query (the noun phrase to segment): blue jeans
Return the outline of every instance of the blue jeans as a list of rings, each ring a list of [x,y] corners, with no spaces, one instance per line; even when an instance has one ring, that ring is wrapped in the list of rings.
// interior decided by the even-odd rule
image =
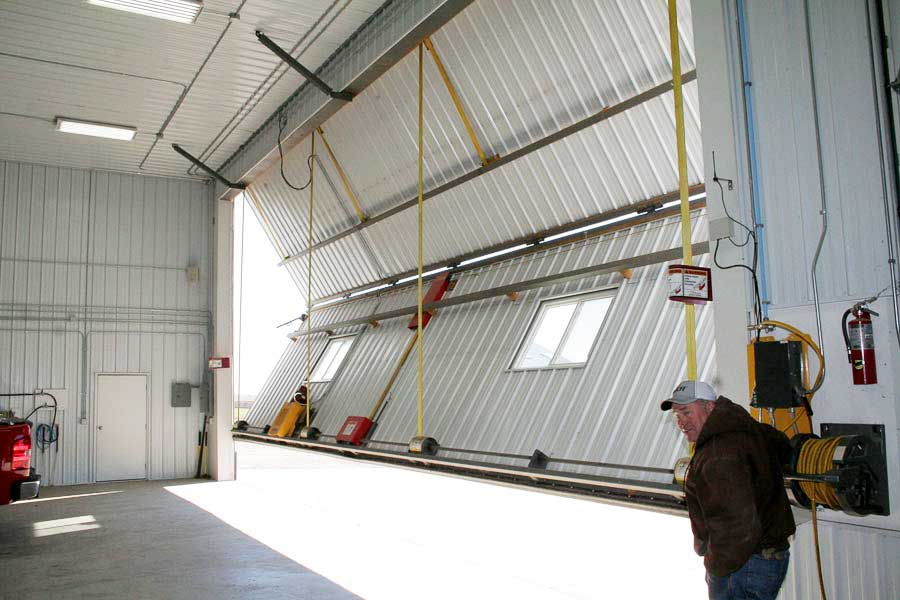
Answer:
[[[753,554],[745,565],[736,571],[724,577],[720,577],[707,572],[706,579],[708,586],[710,600],[775,600],[785,578],[789,561],[789,551],[785,551],[784,559],[767,559],[758,554]]]

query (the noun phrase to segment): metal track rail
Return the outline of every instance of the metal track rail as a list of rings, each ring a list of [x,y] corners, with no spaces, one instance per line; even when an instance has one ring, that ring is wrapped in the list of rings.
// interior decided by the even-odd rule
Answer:
[[[277,438],[254,433],[233,431],[232,436],[236,440],[291,447],[389,464],[408,466],[434,471],[551,490],[652,507],[682,514],[685,510],[684,495],[681,486],[646,481],[495,464],[483,462],[399,452],[316,441],[287,438]]]

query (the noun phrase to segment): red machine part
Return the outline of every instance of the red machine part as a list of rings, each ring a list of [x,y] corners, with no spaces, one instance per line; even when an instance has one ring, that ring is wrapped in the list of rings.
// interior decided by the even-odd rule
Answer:
[[[852,368],[853,384],[858,385],[868,385],[877,383],[877,376],[874,337],[872,325],[871,314],[877,314],[861,306],[857,305],[848,311],[853,317],[847,324],[844,334],[847,344],[848,358]]]
[[[358,446],[362,444],[365,437],[368,433],[373,425],[373,421],[365,417],[357,416],[350,416],[345,421],[336,437],[337,442],[347,443]]]
[[[438,275],[432,282],[427,292],[423,298],[423,305],[432,302],[440,301],[449,287],[451,280],[451,275],[448,271]],[[423,313],[422,325],[423,329],[427,326],[432,316],[431,312],[425,311]],[[408,328],[415,331],[418,327],[417,315],[414,315],[408,324]]]

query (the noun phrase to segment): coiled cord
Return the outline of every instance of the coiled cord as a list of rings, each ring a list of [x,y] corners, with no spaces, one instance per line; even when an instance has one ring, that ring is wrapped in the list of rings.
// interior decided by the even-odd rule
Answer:
[[[50,448],[58,439],[58,431],[55,425],[53,425],[46,423],[41,423],[36,426],[34,434],[35,436],[35,443],[40,450],[44,451]]]
[[[812,475],[819,475],[827,472],[832,468],[834,451],[842,441],[843,437],[824,439],[812,439],[805,442],[800,451],[797,464],[799,474]],[[817,504],[833,509],[840,510],[838,498],[832,487],[828,483],[800,481],[800,486],[803,491],[811,500],[814,541],[820,589],[823,600],[827,600],[822,571],[818,537]]]
[[[828,472],[832,467],[832,458],[837,447],[844,440],[843,436],[824,439],[812,439],[805,442],[800,451],[798,459],[798,473],[808,475],[819,475]],[[821,482],[801,481],[800,486],[803,491],[813,502],[835,510],[841,509],[837,496],[833,488],[829,484]]]

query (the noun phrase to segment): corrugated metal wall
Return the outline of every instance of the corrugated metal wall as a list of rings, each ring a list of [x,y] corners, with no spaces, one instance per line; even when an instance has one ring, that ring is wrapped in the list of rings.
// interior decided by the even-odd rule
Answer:
[[[682,306],[665,299],[665,265],[638,268],[627,283],[618,274],[593,277],[522,293],[516,302],[498,298],[442,309],[425,331],[425,430],[446,447],[529,454],[536,448],[556,457],[670,467],[685,450],[675,423],[658,409],[658,404],[685,374]],[[541,299],[612,286],[620,287],[587,367],[513,372],[508,368]],[[500,263],[461,275],[451,295],[459,295],[527,279],[675,247],[680,245],[680,227],[676,218]],[[335,434],[347,416],[368,414],[411,334],[406,327],[407,319],[394,319],[361,332],[339,375],[326,389],[313,389],[322,402],[316,424],[325,434]],[[405,443],[416,433],[416,361],[410,358],[393,388],[373,438]],[[267,424],[292,390],[305,378],[306,343],[302,338],[290,346],[263,391],[249,418],[252,424]],[[314,314],[313,326],[415,304],[414,287],[376,297],[357,300]],[[716,379],[711,306],[698,310],[698,340],[701,376],[709,380]],[[705,219],[695,215],[695,240],[706,239]],[[316,358],[324,346],[325,334],[317,336],[312,354]],[[573,472],[598,472],[591,467],[569,467]],[[460,454],[480,461],[485,457]]]
[[[487,155],[506,155],[608,107],[614,106],[671,79],[666,6],[654,0],[554,3],[483,0],[472,4],[431,37]],[[429,200],[425,211],[426,265],[670,192],[678,188],[673,98],[668,92]],[[412,52],[322,126],[366,214],[373,216],[416,196],[417,52]],[[315,252],[313,274],[313,298],[325,296],[415,268],[415,209],[399,213]],[[476,169],[481,163],[430,54],[424,56],[425,115],[424,186],[428,191]],[[303,254],[307,245],[309,192],[296,192],[283,183],[278,167],[255,179],[251,191],[279,251],[289,255]],[[359,221],[336,172],[319,142],[325,178],[318,174],[313,229],[316,242],[348,229]],[[702,159],[696,83],[690,82],[684,89],[689,182],[699,183]],[[285,156],[285,173],[294,184],[301,185],[308,180],[309,139]],[[692,70],[694,61],[689,2],[679,3],[683,70]],[[286,266],[302,292],[306,286],[306,260],[302,257]]]
[[[809,3],[826,197],[828,208],[828,231],[818,269],[826,358],[829,368],[824,387],[814,396],[815,423],[881,423],[886,426],[892,517],[853,518],[830,510],[820,514],[823,566],[830,598],[899,598],[900,469],[898,435],[900,420],[900,355],[890,307],[888,257],[876,117],[867,37],[866,2],[825,1]],[[810,271],[821,227],[819,169],[817,162],[804,2],[784,0],[745,1],[750,67],[758,137],[759,176],[772,318],[783,320],[811,333],[816,331]],[[856,301],[883,291],[873,308],[883,316],[874,319],[879,384],[870,386],[853,386],[840,331],[841,314]],[[801,527],[794,545],[793,565],[785,585],[784,598],[810,598],[819,595],[809,523]],[[874,2],[869,2],[873,20],[877,16]],[[894,212],[896,197],[890,189]]]
[[[820,263],[819,292],[824,301],[850,299],[873,295],[888,285],[883,199],[868,53],[864,2],[827,1],[810,3],[826,196],[828,203],[829,230]],[[758,124],[759,179],[764,216],[772,306],[789,307],[812,302],[811,277],[798,275],[798,269],[808,272],[816,249],[821,222],[819,172],[815,149],[815,133],[803,2],[771,1],[746,3],[751,75],[753,81]]]
[[[169,407],[170,384],[179,380],[199,385],[204,378],[209,318],[212,219],[210,189],[202,183],[0,161],[0,394],[48,389],[59,399],[60,440],[47,454],[35,451],[37,466],[48,484],[88,483],[94,479],[94,388],[97,373],[149,373],[151,405],[149,425],[150,463],[147,470],[153,478],[186,477],[193,473],[198,430],[202,419],[196,401],[190,409]],[[11,407],[19,414],[27,414],[33,407],[32,399],[0,399],[0,407]],[[190,282],[185,271],[189,265],[199,267],[199,280]],[[34,422],[49,422],[52,412],[40,410]]]

